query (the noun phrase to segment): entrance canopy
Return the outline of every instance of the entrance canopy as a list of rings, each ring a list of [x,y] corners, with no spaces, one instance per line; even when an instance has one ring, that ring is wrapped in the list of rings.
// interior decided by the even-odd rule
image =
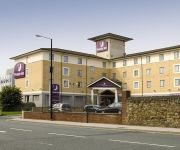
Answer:
[[[87,87],[91,88],[91,100],[93,105],[94,101],[94,90],[101,91],[110,90],[114,92],[115,93],[115,97],[114,102],[118,102],[118,94],[117,89],[121,88],[120,82],[116,82],[109,79],[105,77],[103,77],[99,79],[92,83],[87,86]],[[99,93],[97,93],[97,103],[99,106]]]

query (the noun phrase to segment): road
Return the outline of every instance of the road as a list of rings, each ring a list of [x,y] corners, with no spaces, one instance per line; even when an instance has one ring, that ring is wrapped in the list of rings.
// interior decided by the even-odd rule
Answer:
[[[8,118],[4,117],[0,117],[0,150],[180,150],[180,134],[161,133],[149,132],[142,132],[122,130],[94,128],[69,126],[52,124],[38,123],[17,121],[13,121]]]

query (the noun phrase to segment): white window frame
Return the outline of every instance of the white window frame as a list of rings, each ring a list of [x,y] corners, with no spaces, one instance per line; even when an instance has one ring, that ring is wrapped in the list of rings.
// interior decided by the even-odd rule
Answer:
[[[174,73],[180,73],[180,64],[174,64],[174,68],[173,66],[174,70]],[[176,71],[176,66],[178,66],[178,71]]]
[[[69,61],[69,56],[68,55],[64,55],[63,57],[63,61],[64,63],[68,63]],[[67,58],[67,61],[65,61],[65,58]]]
[[[77,64],[82,65],[83,60],[82,59],[81,57],[78,57],[77,62]]]
[[[139,89],[139,81],[133,81],[133,89]],[[138,87],[135,87],[135,83],[138,83]]]
[[[160,67],[159,68],[159,74],[164,74],[165,70],[165,67]],[[163,69],[163,72],[160,71],[162,71]],[[162,68],[162,70],[160,69]]]
[[[174,59],[179,59],[180,56],[179,51],[174,51]]]
[[[160,87],[164,87],[165,85],[165,80],[160,80]]]
[[[146,88],[151,88],[152,86],[152,81],[146,81]],[[149,85],[149,83],[150,83],[150,84]]]
[[[95,71],[95,67],[94,66],[90,66],[89,70],[91,71],[89,72],[94,72]]]
[[[63,89],[64,88],[69,88],[69,80],[65,79],[63,79]],[[68,86],[66,87],[64,85],[65,85],[64,82],[67,81]]]
[[[116,68],[116,62],[112,62],[112,67],[115,68]]]
[[[177,79],[180,80],[180,78],[174,78],[174,87],[180,87],[180,85],[176,85],[176,82],[175,82]]]
[[[80,81],[78,81],[77,84],[77,88],[82,88],[83,87],[83,83]]]
[[[63,67],[63,75],[65,76],[69,76],[70,69],[67,67]],[[64,69],[68,69],[68,74],[65,74]]]
[[[134,65],[137,65],[138,63],[138,58],[136,58],[138,57],[134,58]]]
[[[147,76],[151,75],[151,68],[147,68],[149,69],[146,69],[146,74]]]
[[[151,61],[151,56],[146,56],[146,63],[150,63]]]
[[[125,58],[123,61],[123,66],[127,66],[127,60]]]
[[[117,79],[117,74],[116,73],[112,73],[112,79]]]
[[[139,77],[139,69],[134,69],[133,72],[133,77]],[[136,70],[138,74],[136,76],[135,74]]]
[[[108,67],[107,66],[106,62],[102,62],[102,67],[104,68]]]
[[[77,70],[77,77],[82,77],[82,70]]]
[[[164,61],[164,54],[159,54],[159,61]]]

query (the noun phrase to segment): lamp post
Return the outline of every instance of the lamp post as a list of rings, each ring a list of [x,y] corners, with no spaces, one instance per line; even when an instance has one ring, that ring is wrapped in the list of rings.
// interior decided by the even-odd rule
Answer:
[[[46,38],[44,39],[49,39],[51,41],[51,45],[50,58],[50,106],[51,120],[53,119],[52,105],[52,76],[53,72],[52,61],[52,38],[47,37],[40,35],[34,35],[37,37]]]

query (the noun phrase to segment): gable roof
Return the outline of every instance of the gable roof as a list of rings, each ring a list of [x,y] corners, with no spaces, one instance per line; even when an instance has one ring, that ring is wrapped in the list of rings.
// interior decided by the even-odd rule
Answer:
[[[101,78],[89,84],[87,87],[102,87],[100,88],[114,87],[121,88],[121,85],[105,77],[101,77]]]

